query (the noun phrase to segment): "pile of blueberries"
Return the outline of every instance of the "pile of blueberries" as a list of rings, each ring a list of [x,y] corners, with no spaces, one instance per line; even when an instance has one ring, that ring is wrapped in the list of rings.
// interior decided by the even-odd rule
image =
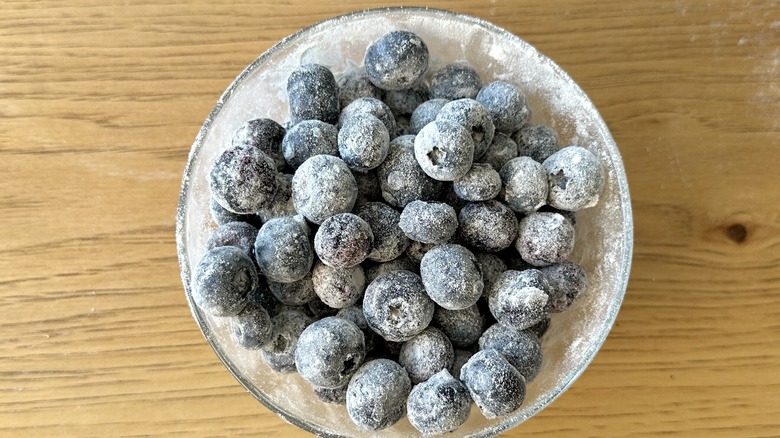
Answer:
[[[526,384],[537,375],[542,365],[541,339],[549,325],[549,313],[566,311],[586,289],[586,274],[578,264],[567,260],[575,244],[574,212],[597,204],[605,179],[603,168],[591,151],[575,146],[560,148],[557,136],[549,127],[529,122],[531,111],[521,90],[501,80],[484,85],[476,71],[465,63],[452,63],[427,76],[429,57],[427,46],[418,35],[401,30],[387,33],[367,47],[363,68],[345,73],[338,81],[324,65],[302,64],[290,74],[287,85],[291,116],[286,128],[266,117],[249,121],[236,131],[230,144],[217,159],[210,173],[211,213],[218,225],[192,279],[192,298],[204,313],[228,318],[233,339],[243,348],[257,350],[270,368],[279,373],[298,372],[323,402],[345,404],[351,420],[366,430],[381,430],[406,417],[423,435],[453,431],[467,420],[473,400],[487,419],[511,414],[524,400]]]

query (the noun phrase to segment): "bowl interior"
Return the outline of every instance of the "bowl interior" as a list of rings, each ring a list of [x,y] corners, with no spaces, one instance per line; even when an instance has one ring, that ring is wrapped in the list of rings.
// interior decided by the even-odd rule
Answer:
[[[190,293],[190,272],[204,254],[207,240],[215,225],[210,218],[207,175],[219,152],[225,148],[234,130],[250,118],[267,117],[282,123],[289,119],[285,87],[287,75],[299,64],[315,62],[328,66],[336,75],[360,65],[367,44],[387,32],[398,28],[412,31],[424,38],[431,54],[429,73],[450,62],[466,61],[478,71],[484,83],[500,80],[515,84],[527,95],[532,112],[532,121],[550,126],[558,133],[562,146],[577,145],[588,148],[600,158],[606,170],[606,184],[599,206],[577,213],[575,250],[571,258],[583,265],[589,275],[589,289],[568,312],[553,315],[551,328],[543,341],[544,366],[535,380],[528,385],[526,399],[522,407],[512,415],[494,420],[486,420],[475,406],[468,421],[450,436],[489,436],[520,423],[545,407],[578,377],[599,349],[613,324],[624,295],[630,267],[632,243],[632,222],[627,183],[619,153],[605,124],[588,98],[566,73],[531,46],[512,34],[479,19],[444,11],[412,8],[394,8],[359,12],[323,22],[292,35],[262,55],[242,73],[223,95],[203,126],[192,148],[183,182],[177,226],[177,238],[183,282],[193,314],[206,338],[226,366],[249,392],[271,409],[289,421],[321,436],[357,436],[366,434],[351,422],[344,407],[321,403],[302,379],[295,373],[287,375],[274,373],[264,364],[258,352],[243,350],[231,340],[224,320],[206,315],[193,304]],[[390,429],[370,434],[374,436],[418,436],[405,418]]]

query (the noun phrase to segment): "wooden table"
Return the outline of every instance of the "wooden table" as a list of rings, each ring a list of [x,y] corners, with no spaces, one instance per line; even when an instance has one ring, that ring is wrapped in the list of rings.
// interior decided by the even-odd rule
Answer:
[[[306,436],[261,406],[230,376],[199,333],[184,298],[175,251],[174,224],[181,175],[192,140],[221,92],[249,62],[284,36],[324,18],[381,3],[297,1],[228,3],[216,0],[151,2],[134,0],[4,1],[0,7],[0,420],[0,434],[10,436],[250,435]],[[622,310],[607,343],[581,378],[554,405],[505,436],[780,436],[780,164],[780,1],[693,1],[587,0],[516,2],[430,1],[427,6],[452,9],[492,21],[526,39],[568,71],[600,109],[624,156],[633,199],[636,243],[632,275]]]

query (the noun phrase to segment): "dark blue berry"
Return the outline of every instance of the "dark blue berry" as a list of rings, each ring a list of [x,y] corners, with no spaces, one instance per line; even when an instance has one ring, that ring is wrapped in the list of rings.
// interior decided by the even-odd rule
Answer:
[[[333,124],[337,123],[339,112],[339,88],[333,74],[328,68],[318,64],[306,64],[298,67],[288,76],[287,89],[292,124],[296,124],[301,121],[314,119]]]
[[[394,361],[386,359],[377,359],[366,363],[358,370],[349,382],[346,399],[347,411],[352,421],[361,428],[374,431],[384,429],[398,422],[406,414],[406,400],[411,389],[411,383],[405,370]]]
[[[274,120],[266,118],[261,118],[248,121],[245,123],[234,132],[231,142],[232,147],[240,147],[245,146],[257,148],[269,156],[275,163],[277,170],[281,171],[285,165],[285,161],[282,151],[281,144],[285,134],[285,129]]]
[[[471,408],[471,398],[467,388],[458,380],[452,377],[448,370],[441,370],[426,381],[415,386],[410,393],[407,402],[407,417],[414,428],[426,435],[442,434],[453,431],[459,427],[468,419]]]
[[[248,294],[258,286],[259,279],[254,263],[240,248],[232,246],[215,247],[207,251],[195,269],[192,281],[192,298],[201,310],[215,316],[229,316],[238,314],[246,305]]]
[[[366,51],[364,59],[364,65],[369,78],[374,85],[385,90],[400,90],[409,88],[419,80],[428,67],[429,56],[427,46],[421,38],[412,32],[400,30],[396,30],[386,34],[370,44]]]
[[[345,385],[362,363],[365,356],[365,343],[363,334],[355,324],[348,320],[336,317],[326,317],[311,324],[303,330],[298,340],[295,353],[295,361],[296,367],[301,377],[311,384],[323,388],[338,388]]]

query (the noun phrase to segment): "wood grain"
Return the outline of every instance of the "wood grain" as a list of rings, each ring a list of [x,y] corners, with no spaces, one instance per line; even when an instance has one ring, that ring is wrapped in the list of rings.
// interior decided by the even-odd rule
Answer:
[[[191,141],[221,92],[246,65],[275,42],[298,29],[334,15],[383,4],[364,2],[91,1],[4,1],[0,6],[0,181],[0,436],[223,436],[228,435],[307,436],[261,406],[228,374],[198,332],[182,293],[174,243],[174,221],[181,176]],[[521,36],[560,64],[588,93],[608,123],[624,157],[632,193],[636,225],[634,266],[624,305],[609,339],[583,377],[548,409],[505,436],[780,436],[780,189],[780,1],[720,1],[558,0],[546,2],[428,1],[427,6],[450,9],[487,19]]]

